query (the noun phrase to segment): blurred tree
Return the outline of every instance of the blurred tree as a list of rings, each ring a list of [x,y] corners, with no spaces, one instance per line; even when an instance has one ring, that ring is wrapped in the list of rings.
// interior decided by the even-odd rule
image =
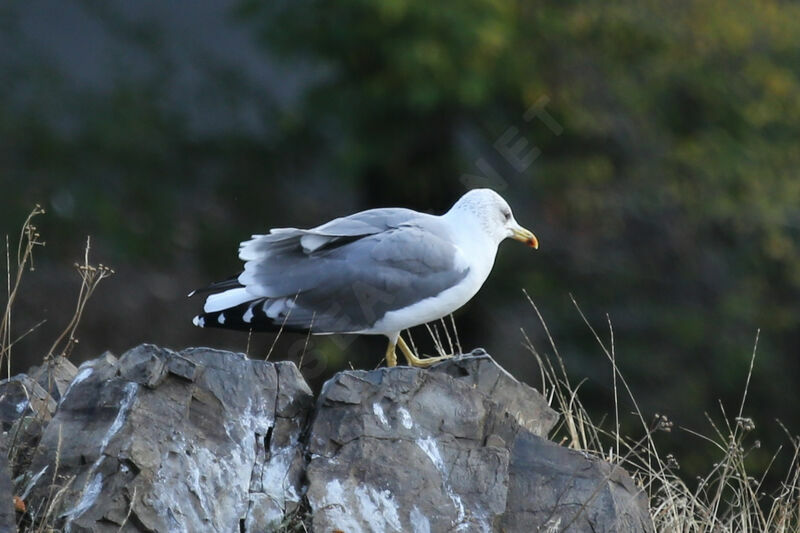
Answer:
[[[750,400],[753,407],[799,426],[797,389],[789,386],[800,374],[797,352],[800,317],[800,149],[800,47],[800,5],[778,1],[602,2],[470,0],[454,5],[421,0],[260,2],[244,0],[240,14],[259,29],[267,45],[290,61],[300,58],[321,63],[327,72],[295,111],[297,120],[323,137],[331,173],[365,190],[371,204],[420,203],[445,207],[463,186],[457,177],[471,171],[476,155],[459,140],[474,130],[500,147],[513,147],[517,135],[528,142],[533,165],[502,158],[499,169],[517,207],[536,208],[545,255],[533,269],[498,265],[508,279],[503,288],[525,286],[550,308],[554,327],[572,362],[586,373],[601,372],[604,366],[571,305],[554,304],[574,290],[594,320],[610,312],[628,371],[651,406],[681,414],[683,424],[699,426],[718,397],[732,406],[740,396],[756,328],[764,330]],[[524,119],[524,113],[544,96],[549,116],[560,128]]]
[[[521,378],[535,381],[533,362],[519,345],[521,325],[539,342],[542,337],[518,289],[525,286],[540,305],[572,370],[597,384],[584,390],[607,404],[610,370],[566,295],[573,291],[591,320],[604,325],[606,312],[614,322],[620,363],[649,410],[671,413],[685,426],[706,427],[701,415],[720,398],[730,407],[739,401],[755,330],[762,327],[759,357],[748,401],[763,424],[777,417],[797,429],[800,327],[800,149],[800,29],[800,5],[775,1],[600,2],[469,0],[448,4],[419,0],[241,1],[238,18],[266,44],[253,72],[215,56],[248,57],[248,42],[221,25],[202,27],[203,18],[183,21],[220,2],[196,2],[190,11],[171,3],[51,3],[51,9],[23,16],[24,2],[0,7],[0,187],[0,224],[12,231],[36,200],[52,211],[43,221],[48,256],[67,266],[78,256],[84,234],[91,233],[101,257],[119,272],[100,292],[102,316],[84,330],[84,357],[146,340],[177,346],[215,342],[188,324],[195,302],[182,302],[189,287],[238,267],[235,244],[249,233],[280,224],[307,225],[361,208],[393,204],[442,211],[478,176],[487,178],[510,199],[519,220],[538,232],[543,248],[534,256],[510,245],[499,256],[495,272],[476,303],[458,317],[463,346],[485,345]],[[42,40],[67,51],[72,43],[26,36],[23,25],[50,17],[68,34],[101,38],[100,87],[80,85],[35,51]],[[21,329],[38,321],[40,310],[72,298],[50,269],[51,282],[19,322]],[[81,17],[60,19],[61,9],[80,9]],[[258,69],[281,60],[284,69]],[[78,54],[74,66],[92,59]],[[320,345],[333,359],[335,347]],[[149,320],[157,307],[160,321]]]

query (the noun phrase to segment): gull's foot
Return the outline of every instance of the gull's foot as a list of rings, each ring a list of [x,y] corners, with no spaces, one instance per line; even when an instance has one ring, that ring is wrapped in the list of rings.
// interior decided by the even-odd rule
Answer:
[[[397,359],[395,351],[395,343],[390,341],[387,350],[385,354],[385,358],[387,367],[394,367],[397,363]]]
[[[415,357],[412,359],[407,358],[409,365],[413,367],[427,368],[439,362],[449,359],[453,357],[452,355],[444,355],[442,356],[428,356],[421,358]]]
[[[425,357],[423,358],[417,357],[401,337],[399,337],[397,344],[405,357],[409,365],[413,367],[427,368],[437,363],[453,357],[452,355],[446,355],[431,357]]]

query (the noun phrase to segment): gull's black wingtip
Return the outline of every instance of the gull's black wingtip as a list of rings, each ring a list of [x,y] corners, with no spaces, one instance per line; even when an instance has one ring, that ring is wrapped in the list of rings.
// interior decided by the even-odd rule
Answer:
[[[240,273],[230,277],[230,278],[217,282],[212,283],[206,287],[193,290],[187,294],[187,298],[191,298],[197,294],[206,293],[217,292],[233,288],[238,288],[244,286],[237,280],[241,274],[241,271]]]

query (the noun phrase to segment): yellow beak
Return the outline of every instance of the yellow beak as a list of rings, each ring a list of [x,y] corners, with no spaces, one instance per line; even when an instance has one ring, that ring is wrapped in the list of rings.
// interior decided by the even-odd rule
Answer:
[[[539,244],[536,236],[530,231],[520,226],[518,226],[512,229],[512,238],[519,241],[523,242],[527,244],[534,249],[538,249]]]

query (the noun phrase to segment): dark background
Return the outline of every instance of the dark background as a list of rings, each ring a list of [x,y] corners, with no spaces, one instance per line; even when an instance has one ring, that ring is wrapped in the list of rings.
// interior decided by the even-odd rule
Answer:
[[[800,426],[798,405],[800,292],[800,9],[795,3],[756,1],[641,2],[464,0],[455,7],[424,0],[122,2],[30,0],[0,6],[0,229],[15,241],[22,219],[37,201],[49,211],[37,220],[47,246],[35,253],[36,270],[26,275],[14,317],[17,335],[44,318],[48,322],[13,348],[13,365],[18,372],[39,361],[71,315],[80,282],[71,265],[82,258],[86,235],[92,235],[92,260],[113,266],[117,274],[100,286],[79,327],[75,362],[149,341],[175,348],[205,344],[265,356],[273,337],[228,332],[193,328],[190,321],[203,302],[184,298],[189,290],[239,271],[238,242],[275,226],[313,226],[334,217],[370,207],[401,206],[442,213],[470,186],[492,186],[507,198],[520,222],[540,236],[538,253],[512,242],[502,245],[493,274],[480,293],[456,317],[463,347],[483,346],[514,375],[536,386],[539,374],[520,329],[542,350],[549,349],[542,329],[521,291],[525,288],[543,312],[574,381],[587,380],[581,390],[584,402],[599,415],[612,412],[611,368],[569,299],[572,292],[591,322],[607,336],[606,313],[614,325],[618,363],[647,414],[666,413],[679,425],[709,434],[704,412],[720,419],[718,400],[733,414],[738,410],[757,329],[761,336],[745,414],[754,418],[763,447],[750,456],[757,472],[785,440],[778,418],[795,434]],[[316,385],[350,364],[371,369],[384,353],[383,338],[311,338],[285,334],[271,356],[296,360],[305,352],[304,371]],[[678,432],[659,437],[691,476],[709,468],[714,455],[693,436]],[[430,352],[426,330],[417,328],[413,337]]]

